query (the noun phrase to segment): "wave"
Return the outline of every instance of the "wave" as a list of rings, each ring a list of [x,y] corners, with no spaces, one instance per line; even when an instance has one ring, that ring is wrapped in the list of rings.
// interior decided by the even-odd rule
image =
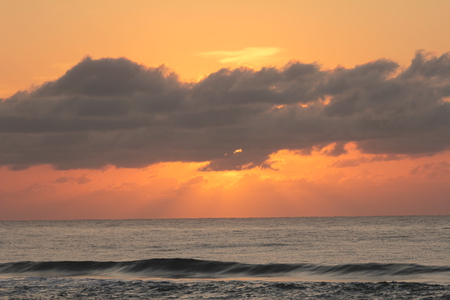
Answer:
[[[450,266],[427,266],[415,264],[386,264],[380,263],[346,264],[331,266],[312,264],[247,264],[241,263],[178,258],[171,259],[154,259],[130,261],[78,261],[16,262],[0,264],[0,275],[50,276],[113,276],[119,274],[132,277],[187,278],[212,278],[267,277],[302,277],[306,279],[313,276],[336,278],[343,277],[353,277],[358,278],[362,276],[366,278],[395,277],[404,278],[422,276],[444,276],[449,279],[450,271]]]

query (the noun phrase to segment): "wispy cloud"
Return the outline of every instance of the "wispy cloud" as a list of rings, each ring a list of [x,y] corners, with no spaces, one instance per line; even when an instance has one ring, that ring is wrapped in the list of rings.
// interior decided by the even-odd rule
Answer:
[[[199,54],[202,56],[216,58],[222,63],[235,63],[240,64],[258,61],[262,60],[270,56],[272,56],[282,51],[282,48],[272,47],[248,47],[241,50],[229,51],[217,51],[203,52]]]

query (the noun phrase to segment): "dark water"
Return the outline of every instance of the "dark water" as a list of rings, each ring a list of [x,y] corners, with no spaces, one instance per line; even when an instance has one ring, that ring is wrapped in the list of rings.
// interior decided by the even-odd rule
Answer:
[[[243,298],[272,299],[450,299],[450,216],[414,216],[408,217],[289,218],[243,219],[216,219],[65,221],[0,222],[0,299],[165,299],[239,299]]]

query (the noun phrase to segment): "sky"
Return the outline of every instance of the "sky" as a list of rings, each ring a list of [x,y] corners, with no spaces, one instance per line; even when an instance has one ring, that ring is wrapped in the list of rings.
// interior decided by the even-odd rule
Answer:
[[[450,1],[389,0],[367,1],[288,1],[187,1],[174,0],[156,1],[44,1],[5,0],[0,3],[0,220],[176,218],[408,215],[449,215],[450,211],[450,35]]]

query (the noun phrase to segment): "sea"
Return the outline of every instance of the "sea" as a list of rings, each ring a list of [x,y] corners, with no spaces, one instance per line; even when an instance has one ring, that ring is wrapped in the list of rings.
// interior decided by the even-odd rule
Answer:
[[[0,221],[0,299],[450,299],[450,216],[384,216],[380,217],[320,217],[272,218],[101,220],[37,221]]]

